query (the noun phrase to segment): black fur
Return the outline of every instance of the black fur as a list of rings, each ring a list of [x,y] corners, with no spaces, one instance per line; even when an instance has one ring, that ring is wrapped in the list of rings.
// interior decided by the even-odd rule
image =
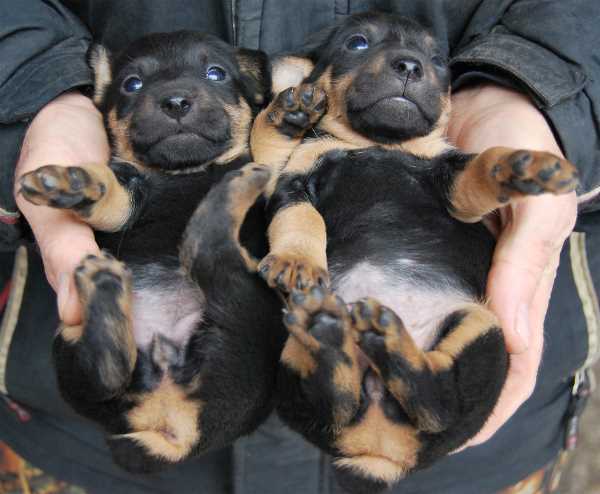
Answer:
[[[133,150],[136,167],[118,156],[110,165],[119,183],[127,190],[132,207],[125,225],[117,232],[95,232],[99,245],[126,263],[133,273],[133,291],[158,287],[165,296],[186,289],[204,308],[204,315],[182,348],[161,334],[147,347],[138,346],[134,363],[124,342],[114,337],[115,326],[131,327],[131,313],[124,313],[119,301],[132,295],[126,288],[126,274],[120,277],[110,271],[111,261],[99,260],[105,267],[89,279],[93,295],[85,304],[83,336],[74,343],[57,336],[54,347],[54,357],[61,393],[78,412],[102,424],[110,435],[108,443],[116,463],[131,471],[150,472],[173,463],[168,458],[155,454],[126,434],[134,432],[128,415],[138,406],[138,398],[154,392],[167,378],[184,392],[188,401],[201,406],[198,422],[199,439],[187,456],[224,446],[255,429],[273,408],[276,366],[283,339],[280,317],[280,302],[258,276],[249,274],[231,230],[224,236],[218,231],[233,222],[223,200],[208,215],[198,214],[187,232],[185,250],[196,244],[190,265],[181,267],[178,255],[183,232],[202,199],[228,172],[239,169],[250,160],[249,149],[225,164],[215,160],[232,145],[232,121],[224,107],[250,108],[254,115],[271,90],[266,55],[252,50],[235,50],[213,36],[189,32],[150,35],[137,41],[109,61],[113,78],[98,102],[117,154],[119,138],[109,115],[131,122],[129,144]],[[252,208],[241,230],[242,243],[257,257],[266,254],[264,205]],[[189,98],[192,109],[183,117],[176,120],[161,110],[161,100],[178,94]],[[143,79],[143,90],[127,95],[122,82],[133,74]],[[203,74],[212,65],[223,68],[228,75],[224,81],[209,81]],[[102,376],[104,363],[110,362],[109,383]],[[258,297],[271,302],[260,306],[255,303]],[[177,138],[180,132],[190,133],[190,138]],[[187,173],[177,174],[164,173],[176,169]]]
[[[385,273],[384,286],[369,288],[393,292],[399,280],[417,290],[443,290],[446,286],[474,304],[451,314],[439,326],[436,340],[425,352],[451,336],[469,316],[469,310],[486,311],[475,303],[484,300],[486,280],[496,242],[482,223],[466,224],[451,216],[450,194],[455,179],[473,157],[450,149],[427,158],[390,147],[439,131],[438,125],[443,125],[449,88],[449,72],[432,37],[413,21],[397,16],[369,13],[352,16],[318,36],[300,53],[311,60],[315,69],[302,83],[324,84],[335,94],[327,94],[328,104],[343,97],[344,104],[334,118],[373,143],[372,147],[349,151],[335,150],[320,155],[307,173],[282,172],[268,206],[270,219],[283,209],[302,202],[312,205],[325,221],[327,236],[327,258],[333,290],[342,289],[349,271],[365,262]],[[316,368],[304,376],[283,359],[278,381],[279,414],[293,428],[338,460],[386,457],[398,466],[397,475],[381,479],[346,466],[336,468],[337,479],[349,492],[378,492],[413,470],[424,468],[464,443],[482,428],[500,393],[509,363],[501,332],[490,317],[476,326],[477,336],[457,352],[448,367],[431,368],[418,362],[421,349],[400,351],[389,346],[383,335],[374,330],[358,329],[358,320],[349,321],[322,308],[307,321],[305,330],[320,342],[321,350],[312,353]],[[366,357],[357,356],[352,364],[359,367],[362,381],[358,398],[336,383],[333,371],[342,359],[334,350],[336,333],[327,338],[319,337],[314,321],[325,314],[333,319],[330,329],[340,325],[355,336],[358,348]],[[367,429],[360,441],[378,434],[385,428],[407,438],[405,458],[386,451],[347,453],[349,445],[339,442],[362,426]],[[379,323],[390,326],[393,319],[399,333],[404,326],[390,309]],[[350,49],[354,36],[366,37],[369,47],[359,51]],[[325,115],[318,125],[342,142],[349,134],[335,135],[335,127],[327,127]],[[393,380],[401,381],[402,402],[393,393]],[[293,312],[301,309],[304,303],[291,297],[289,303]],[[299,146],[311,146],[315,139],[309,135]],[[380,408],[383,418],[373,415],[368,412]],[[360,315],[366,322],[375,315],[366,313]],[[358,451],[368,446],[357,444]]]

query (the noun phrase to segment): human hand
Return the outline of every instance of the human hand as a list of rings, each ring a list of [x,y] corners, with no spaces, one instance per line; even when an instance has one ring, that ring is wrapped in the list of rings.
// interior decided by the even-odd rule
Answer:
[[[517,204],[505,207],[500,211],[498,237],[487,285],[487,293],[491,308],[500,319],[511,360],[506,383],[493,413],[484,427],[465,447],[477,445],[487,441],[516,411],[529,397],[534,389],[542,354],[544,321],[559,261],[562,245],[573,229],[577,213],[577,203],[575,193],[560,196],[544,195],[527,198]],[[494,146],[502,146],[551,152],[562,157],[562,153],[546,120],[525,95],[497,86],[487,84],[458,91],[452,98],[453,111],[448,132],[451,141],[464,151],[476,153]]]
[[[81,321],[81,310],[72,275],[74,269],[85,255],[99,253],[92,229],[78,219],[68,211],[32,205],[19,194],[19,177],[46,164],[74,165],[84,163],[98,163],[100,167],[109,160],[109,147],[101,116],[90,100],[77,92],[64,93],[44,107],[33,120],[25,136],[15,174],[15,196],[18,207],[29,223],[39,246],[47,278],[56,293],[60,319],[67,324],[74,325]]]

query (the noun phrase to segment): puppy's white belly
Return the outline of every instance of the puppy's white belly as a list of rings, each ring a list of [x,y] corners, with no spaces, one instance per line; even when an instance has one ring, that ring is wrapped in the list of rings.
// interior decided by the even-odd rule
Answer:
[[[368,262],[363,262],[358,264],[351,270],[336,278],[334,273],[334,290],[348,303],[354,302],[365,297],[371,297],[393,310],[402,320],[406,328],[418,346],[426,350],[431,348],[438,335],[442,321],[451,313],[473,302],[472,298],[452,285],[441,276],[439,286],[433,287],[425,285],[410,277],[408,269],[406,277],[391,272]]]
[[[141,349],[146,350],[152,341],[155,334],[161,335],[180,348],[185,346],[195,328],[201,323],[204,311],[204,304],[202,294],[199,288],[194,285],[182,276],[178,276],[162,283],[159,278],[154,285],[144,283],[136,288],[134,280],[132,311],[134,337],[137,345]]]

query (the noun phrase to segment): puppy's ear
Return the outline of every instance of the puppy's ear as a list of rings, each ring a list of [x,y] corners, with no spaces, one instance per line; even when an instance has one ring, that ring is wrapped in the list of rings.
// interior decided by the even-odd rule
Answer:
[[[110,56],[110,52],[103,46],[99,44],[93,44],[88,51],[88,62],[94,73],[94,93],[93,100],[96,105],[100,106],[104,99],[105,94],[108,87],[112,81],[112,72]]]
[[[272,93],[275,95],[288,88],[298,86],[304,79],[310,75],[314,67],[313,63],[309,58],[293,55],[287,55],[274,58],[271,63],[271,73]]]
[[[241,48],[236,51],[236,56],[240,70],[242,90],[246,98],[255,111],[264,105],[270,95],[271,81],[268,58],[266,54],[259,50],[254,50]]]

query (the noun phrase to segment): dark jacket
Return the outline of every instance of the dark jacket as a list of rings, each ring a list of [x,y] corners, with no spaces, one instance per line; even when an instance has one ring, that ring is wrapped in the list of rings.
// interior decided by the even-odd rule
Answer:
[[[475,78],[486,78],[510,85],[528,93],[548,118],[567,157],[580,168],[582,181],[581,194],[600,186],[600,119],[597,110],[600,104],[600,65],[595,53],[600,43],[600,32],[595,24],[600,15],[600,3],[595,0],[545,1],[518,0],[292,0],[283,2],[274,0],[48,0],[21,0],[17,3],[0,1],[0,164],[0,237],[5,250],[11,248],[18,236],[12,226],[16,210],[12,190],[13,169],[27,124],[39,109],[61,93],[71,89],[92,84],[84,54],[93,38],[114,50],[145,33],[187,28],[211,32],[236,45],[263,49],[270,53],[293,49],[301,45],[308,35],[351,13],[369,9],[389,10],[413,17],[432,29],[450,57],[455,87]]]
[[[0,219],[0,250],[11,250],[18,241],[12,185],[14,166],[28,122],[40,108],[64,91],[92,84],[84,54],[93,38],[114,50],[145,33],[186,28],[212,32],[237,45],[274,52],[293,50],[310,34],[351,13],[376,8],[414,17],[434,31],[451,59],[454,88],[483,77],[527,92],[549,120],[566,155],[580,168],[583,194],[600,186],[600,122],[597,116],[600,103],[600,66],[595,52],[600,44],[600,31],[596,26],[600,13],[598,0],[284,0],[24,0],[0,2]],[[340,493],[333,483],[326,458],[273,419],[256,433],[233,446],[160,475],[145,477],[128,476],[111,463],[98,430],[72,414],[56,393],[49,351],[57,320],[53,294],[44,279],[39,258],[30,251],[27,270],[20,264],[14,286],[22,279],[23,299],[16,328],[7,316],[0,331],[0,347],[9,327],[14,333],[7,359],[0,348],[0,389],[5,385],[10,395],[31,408],[32,419],[23,423],[6,407],[0,406],[0,436],[36,463],[66,479],[89,485],[96,493],[128,494],[156,492],[219,494]],[[486,494],[515,482],[555,457],[563,442],[562,424],[569,400],[570,376],[595,349],[598,335],[585,329],[597,331],[597,303],[583,306],[577,294],[591,293],[600,280],[600,251],[587,259],[584,252],[600,242],[599,213],[588,213],[582,223],[588,236],[577,236],[565,247],[548,318],[544,359],[535,395],[490,442],[449,458],[401,483],[395,493]],[[12,254],[0,258],[0,267],[12,258]]]

